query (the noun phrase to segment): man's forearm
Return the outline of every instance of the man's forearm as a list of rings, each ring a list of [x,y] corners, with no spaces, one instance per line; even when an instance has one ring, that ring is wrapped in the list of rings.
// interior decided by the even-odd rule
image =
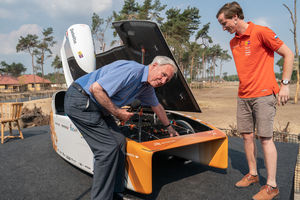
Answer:
[[[167,129],[171,137],[178,136],[180,135],[178,133],[172,126],[168,126],[170,124],[170,122],[162,105],[160,104],[156,105],[158,106],[152,106],[152,109],[157,115],[164,126],[167,126]]]
[[[169,124],[170,123],[165,111],[162,105],[160,104],[156,105],[158,106],[152,106],[152,110],[156,113],[163,125],[165,125],[165,126]]]
[[[284,60],[283,67],[282,80],[290,80],[292,73],[293,69],[294,55],[292,51],[284,44],[277,50],[277,53],[282,56]]]
[[[293,69],[293,63],[294,59],[293,56],[288,56],[290,57],[284,57],[283,71],[282,76],[282,80],[290,80],[291,78],[292,73]]]
[[[94,97],[97,101],[102,106],[106,109],[112,114],[116,116],[118,116],[118,112],[119,108],[111,101],[107,94],[100,85],[96,82],[92,84],[90,88],[90,92],[92,93]]]

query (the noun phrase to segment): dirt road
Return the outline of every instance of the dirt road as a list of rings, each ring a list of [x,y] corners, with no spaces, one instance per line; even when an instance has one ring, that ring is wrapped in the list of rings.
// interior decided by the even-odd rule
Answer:
[[[228,126],[236,126],[236,100],[238,88],[238,83],[228,83],[225,85],[215,85],[214,87],[197,89],[192,90],[195,97],[203,113],[186,113],[188,114],[194,116],[219,128],[231,128]],[[289,125],[287,131],[292,134],[300,134],[300,99],[298,100],[298,104],[294,104],[293,102],[295,91],[295,85],[291,85],[290,89],[291,93],[291,97],[288,103],[284,106],[277,106],[277,113],[274,122],[274,131],[283,131],[289,121]]]

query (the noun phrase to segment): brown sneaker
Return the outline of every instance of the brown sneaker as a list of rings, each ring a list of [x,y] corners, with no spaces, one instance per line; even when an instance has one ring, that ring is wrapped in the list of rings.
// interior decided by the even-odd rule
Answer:
[[[259,192],[252,197],[253,200],[272,200],[273,198],[278,196],[279,192],[279,191],[278,187],[274,188],[273,187],[268,185],[265,185],[261,187],[260,192]]]
[[[247,187],[252,184],[255,183],[259,182],[259,179],[258,175],[254,176],[249,173],[247,174],[239,181],[234,185],[237,187]]]

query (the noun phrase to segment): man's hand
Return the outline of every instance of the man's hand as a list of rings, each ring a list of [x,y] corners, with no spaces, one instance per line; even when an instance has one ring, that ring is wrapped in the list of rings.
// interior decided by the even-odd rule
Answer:
[[[168,133],[170,134],[170,138],[171,137],[179,136],[178,132],[171,126],[170,126],[168,128],[167,126]]]
[[[154,112],[156,113],[163,125],[165,125],[169,124],[169,120],[163,107],[161,104],[156,105],[158,106],[153,106],[151,107]],[[171,137],[178,136],[179,136],[178,132],[174,130],[175,129],[171,126],[169,126],[167,127],[168,133],[169,133]]]
[[[134,113],[129,112],[125,109],[119,109],[117,113],[119,114],[115,115],[118,119],[124,122],[128,121],[134,114]]]
[[[289,99],[289,85],[285,85],[281,84],[280,90],[278,95],[277,98],[277,103],[280,107],[280,105],[285,105]]]

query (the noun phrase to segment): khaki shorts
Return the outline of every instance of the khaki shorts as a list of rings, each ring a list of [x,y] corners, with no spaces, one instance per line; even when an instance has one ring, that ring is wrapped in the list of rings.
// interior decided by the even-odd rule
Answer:
[[[254,98],[239,98],[238,96],[237,103],[237,128],[239,133],[251,133],[255,132],[255,128],[257,130],[256,135],[263,137],[273,137],[273,125],[274,119],[276,112],[276,96],[272,94],[272,95]]]

